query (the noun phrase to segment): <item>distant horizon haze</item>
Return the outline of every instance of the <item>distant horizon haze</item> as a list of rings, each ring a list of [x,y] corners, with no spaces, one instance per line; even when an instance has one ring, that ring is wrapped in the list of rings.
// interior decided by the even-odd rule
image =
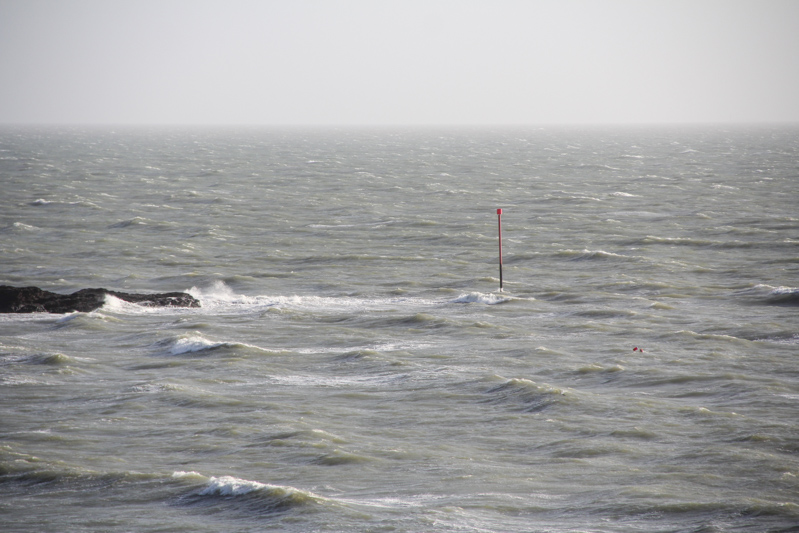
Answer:
[[[368,127],[375,126],[496,126],[726,124],[799,124],[799,2],[787,0],[607,1],[435,0],[428,1],[304,0],[293,2],[242,0],[99,1],[0,0],[0,124]]]

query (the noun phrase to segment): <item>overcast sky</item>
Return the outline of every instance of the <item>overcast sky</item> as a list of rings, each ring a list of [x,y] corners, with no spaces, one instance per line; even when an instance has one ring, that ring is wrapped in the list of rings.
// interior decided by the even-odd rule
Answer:
[[[174,0],[0,0],[0,123],[147,124],[390,125],[665,123],[684,122],[799,122],[799,0]]]

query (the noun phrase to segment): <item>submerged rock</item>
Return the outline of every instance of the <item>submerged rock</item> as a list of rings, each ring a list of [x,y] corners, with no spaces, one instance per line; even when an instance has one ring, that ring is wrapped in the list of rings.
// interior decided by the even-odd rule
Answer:
[[[68,295],[58,294],[35,287],[13,287],[2,285],[0,289],[0,313],[23,313],[46,312],[53,313],[90,312],[104,305],[106,295],[110,295],[125,301],[149,307],[200,307],[200,302],[187,293],[177,292],[150,294],[136,294],[120,292],[99,288],[83,289]]]

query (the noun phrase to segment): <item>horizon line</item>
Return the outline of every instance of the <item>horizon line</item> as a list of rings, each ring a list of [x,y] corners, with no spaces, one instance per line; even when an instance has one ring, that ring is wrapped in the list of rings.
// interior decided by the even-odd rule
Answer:
[[[722,127],[767,126],[799,126],[799,120],[764,120],[760,121],[699,121],[637,122],[557,122],[527,123],[247,123],[225,122],[192,123],[142,122],[0,122],[0,127],[45,127],[132,128],[142,127],[149,128],[227,128],[320,129],[447,129],[508,128],[593,127],[690,127],[699,126]]]

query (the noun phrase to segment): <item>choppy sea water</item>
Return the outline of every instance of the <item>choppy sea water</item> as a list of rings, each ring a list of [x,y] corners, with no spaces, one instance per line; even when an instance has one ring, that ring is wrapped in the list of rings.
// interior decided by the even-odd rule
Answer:
[[[134,292],[187,291],[202,300],[200,309],[149,309],[112,299],[93,313],[0,315],[0,523],[3,531],[316,531],[668,532],[797,531],[799,511],[799,127],[582,129],[342,130],[4,128],[0,133],[0,284],[40,287],[65,294],[89,286]],[[503,208],[504,291],[498,292],[497,208]]]

